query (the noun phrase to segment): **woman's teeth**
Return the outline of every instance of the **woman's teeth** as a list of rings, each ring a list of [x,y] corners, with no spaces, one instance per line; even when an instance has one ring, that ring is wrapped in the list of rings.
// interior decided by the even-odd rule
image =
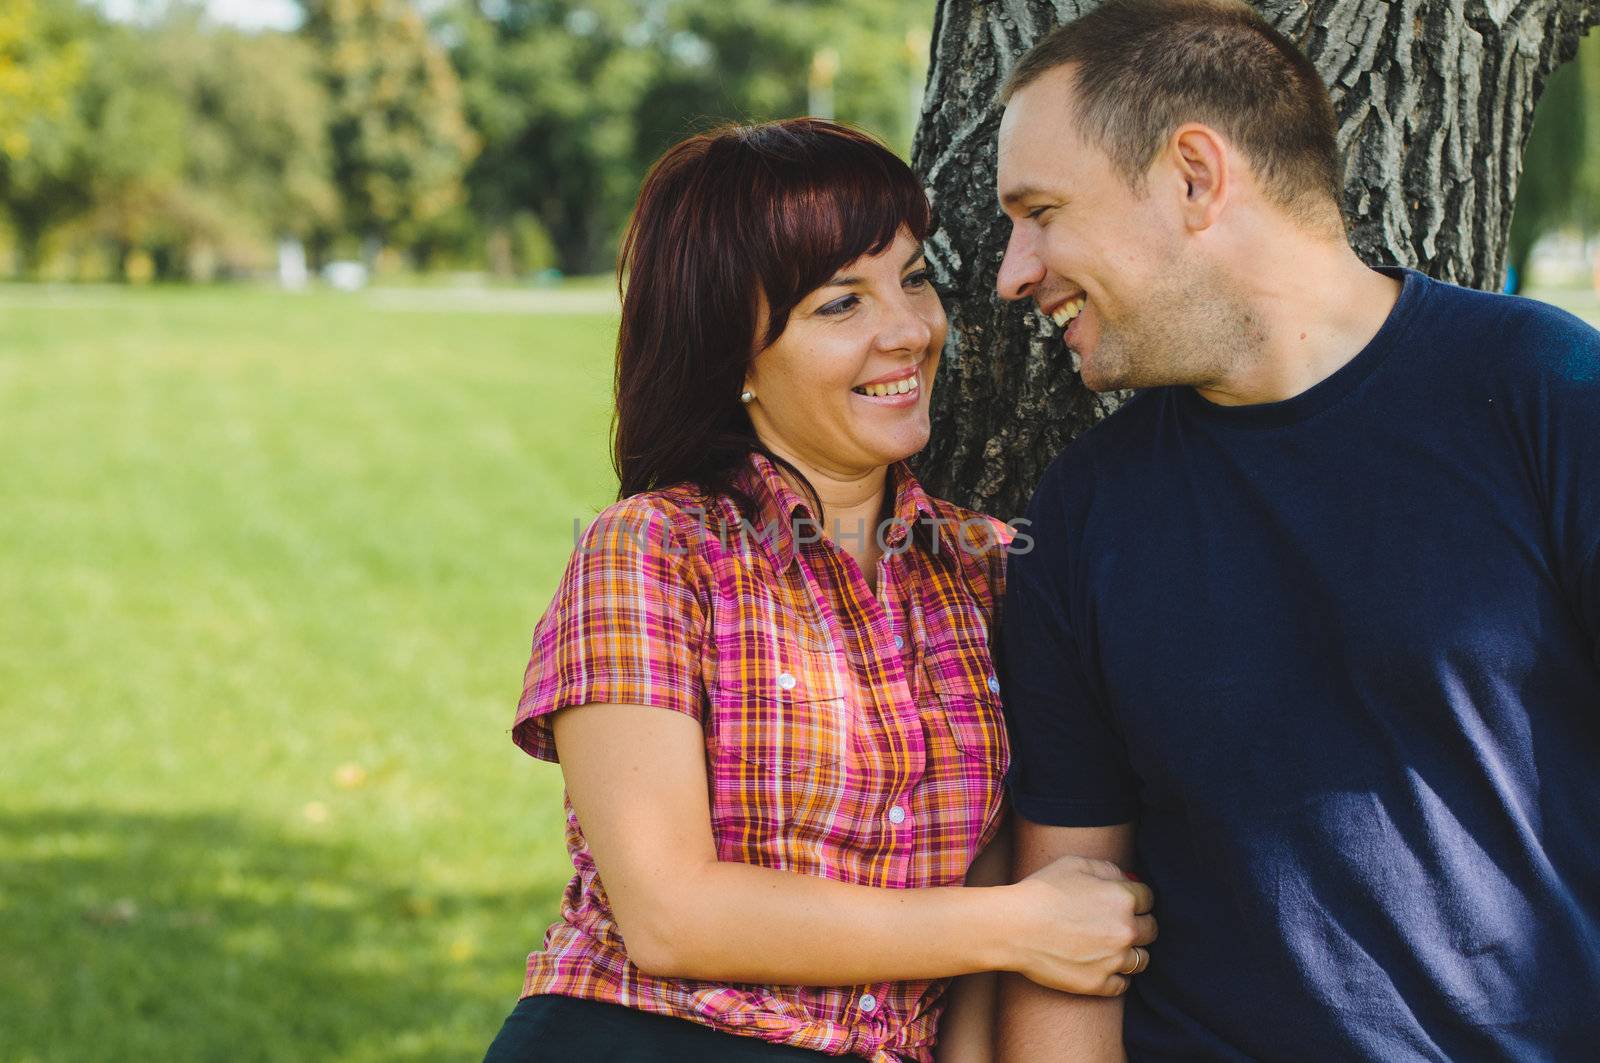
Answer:
[[[918,386],[918,376],[912,376],[884,384],[872,384],[851,388],[855,393],[869,396],[884,397],[914,392]]]
[[[1086,297],[1080,296],[1064,303],[1051,314],[1051,318],[1058,328],[1065,329],[1076,316],[1082,311],[1086,304]]]

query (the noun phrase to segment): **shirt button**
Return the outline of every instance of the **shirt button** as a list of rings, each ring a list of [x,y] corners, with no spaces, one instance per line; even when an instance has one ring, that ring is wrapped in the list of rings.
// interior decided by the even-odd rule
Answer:
[[[1000,685],[997,677],[991,675],[988,679],[987,683],[989,690],[993,693],[998,694],[1000,691]]]
[[[902,824],[906,818],[906,811],[898,804],[891,807],[888,811],[888,817],[893,824]]]
[[[860,999],[860,1010],[865,1013],[871,1013],[876,1009],[877,1001],[874,995],[870,993],[864,993]]]
[[[785,690],[793,689],[796,685],[797,681],[792,674],[785,672],[779,675],[777,680],[780,687]]]
[[[904,641],[903,637],[899,635],[894,635],[894,643],[897,650],[900,650],[904,648]]]

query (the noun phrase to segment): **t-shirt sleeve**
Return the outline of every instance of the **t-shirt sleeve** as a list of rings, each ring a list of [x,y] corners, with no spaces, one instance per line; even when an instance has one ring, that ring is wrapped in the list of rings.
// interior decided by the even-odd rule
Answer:
[[[557,761],[549,715],[563,708],[595,703],[629,704],[671,709],[703,722],[705,694],[701,666],[707,612],[689,551],[666,512],[640,499],[626,499],[607,508],[587,527],[565,570],[551,603],[536,626],[512,733],[515,744],[537,759]]]
[[[1011,729],[1013,756],[1006,778],[1014,809],[1026,820],[1057,826],[1109,826],[1133,821],[1138,813],[1137,787],[1123,743],[1090,681],[1082,648],[1072,620],[1072,550],[1089,490],[1091,469],[1083,460],[1056,460],[1040,482],[1009,556],[1000,643],[1003,707]],[[1064,457],[1083,458],[1083,443],[1078,443]]]
[[[1543,365],[1544,434],[1539,439],[1551,533],[1560,583],[1589,639],[1600,666],[1600,332],[1569,315],[1554,316],[1543,324],[1536,342]]]

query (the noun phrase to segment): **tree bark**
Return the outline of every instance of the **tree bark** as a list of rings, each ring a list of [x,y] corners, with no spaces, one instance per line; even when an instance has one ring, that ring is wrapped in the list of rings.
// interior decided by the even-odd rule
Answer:
[[[1496,289],[1503,272],[1512,207],[1535,104],[1551,71],[1575,55],[1580,35],[1600,19],[1600,0],[1256,0],[1255,7],[1308,54],[1331,89],[1345,161],[1345,209],[1354,248],[1368,263],[1410,265],[1442,280]],[[931,492],[1004,518],[1021,515],[1040,473],[1070,439],[1114,409],[1123,396],[1088,392],[1072,369],[1058,334],[1029,304],[1006,304],[993,287],[1010,226],[997,207],[994,186],[997,91],[1014,61],[1049,29],[1096,6],[1092,0],[939,0],[924,107],[913,147],[913,163],[933,196],[936,219],[928,254],[950,316],[951,331],[933,400],[933,439],[915,465]]]

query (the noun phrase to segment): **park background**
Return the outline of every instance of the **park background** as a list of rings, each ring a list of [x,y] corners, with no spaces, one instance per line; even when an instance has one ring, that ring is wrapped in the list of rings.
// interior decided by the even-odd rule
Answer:
[[[582,524],[615,495],[606,451],[616,290],[606,271],[644,168],[672,141],[720,122],[813,113],[850,120],[909,152],[926,73],[934,0],[214,0],[207,2],[0,0],[0,622],[0,1060],[418,1060],[478,1058],[511,1004],[567,878],[559,770],[516,751],[508,734],[532,632]],[[1506,280],[1594,319],[1600,206],[1600,42],[1591,40],[1547,84],[1525,158]]]

